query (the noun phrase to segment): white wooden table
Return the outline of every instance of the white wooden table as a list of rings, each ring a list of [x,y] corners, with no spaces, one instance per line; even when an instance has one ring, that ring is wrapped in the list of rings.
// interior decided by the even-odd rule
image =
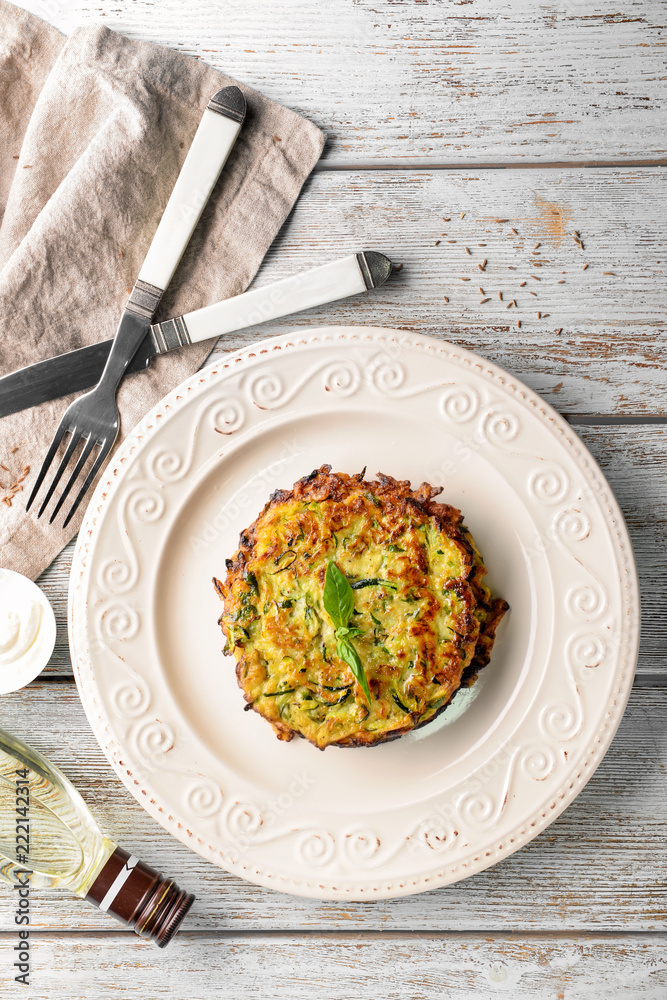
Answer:
[[[467,346],[516,373],[569,419],[600,462],[623,508],[636,549],[642,587],[644,623],[637,679],[624,721],[603,764],[573,806],[536,841],[496,867],[454,887],[395,901],[361,904],[317,903],[255,887],[207,864],[155,824],[113,774],[90,731],[72,678],[64,620],[71,546],[39,580],[58,611],[58,654],[38,683],[0,701],[0,721],[63,766],[114,839],[197,893],[197,902],[181,933],[163,954],[80,900],[58,893],[33,895],[32,998],[190,997],[429,998],[666,998],[667,634],[664,626],[667,501],[667,410],[665,112],[667,9],[657,0],[546,0],[463,0],[457,3],[416,0],[289,0],[283,3],[208,0],[29,0],[22,4],[63,29],[100,21],[131,36],[163,43],[201,58],[316,121],[330,133],[324,157],[262,267],[258,284],[357,249],[377,247],[404,264],[403,272],[376,294],[228,337],[217,353],[290,328],[351,322],[423,331]],[[0,899],[1,997],[20,995],[9,974],[16,934],[7,893]],[[464,247],[490,261],[480,281],[461,281],[472,272]],[[571,237],[581,232],[583,252]]]

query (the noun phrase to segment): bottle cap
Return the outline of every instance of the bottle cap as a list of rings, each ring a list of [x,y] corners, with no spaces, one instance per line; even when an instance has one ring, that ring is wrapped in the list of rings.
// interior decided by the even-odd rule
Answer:
[[[91,886],[85,898],[102,910],[110,912],[133,929],[138,935],[151,938],[159,947],[164,948],[174,935],[194,901],[195,896],[180,889],[173,880],[164,878],[160,873],[118,846],[111,855]]]

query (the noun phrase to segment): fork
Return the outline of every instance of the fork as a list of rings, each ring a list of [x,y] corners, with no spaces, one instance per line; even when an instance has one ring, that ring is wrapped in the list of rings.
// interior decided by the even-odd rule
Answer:
[[[117,388],[138,348],[149,329],[161,298],[171,279],[236,139],[245,117],[245,100],[238,87],[227,87],[215,94],[208,103],[118,326],[102,376],[95,388],[72,402],[65,412],[49,448],[26,505],[26,510],[30,509],[60,446],[69,434],[66,448],[37,515],[39,519],[50,501],[78,446],[82,445],[73,470],[49,519],[49,524],[54,521],[95,449],[99,449],[80,489],[63,522],[63,529],[68,525],[116,441],[120,425],[120,417],[116,401]]]

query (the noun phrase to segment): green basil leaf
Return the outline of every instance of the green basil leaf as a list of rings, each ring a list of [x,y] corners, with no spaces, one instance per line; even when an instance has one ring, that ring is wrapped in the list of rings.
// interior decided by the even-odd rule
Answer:
[[[328,564],[326,572],[323,594],[323,602],[324,608],[336,628],[346,627],[354,609],[354,594],[346,577],[332,560]]]
[[[346,637],[350,639],[364,635],[364,630],[357,626],[349,626],[351,627],[339,628],[336,631],[336,637]]]
[[[354,594],[347,578],[331,559],[327,566],[323,596],[324,609],[331,619],[335,627],[336,653],[351,669],[362,690],[370,706],[370,690],[362,662],[350,639],[364,634],[364,630],[357,626],[348,624],[354,612]]]
[[[352,644],[347,638],[343,637],[337,640],[336,650],[337,654],[351,669],[362,689],[369,705],[371,701],[369,686],[362,662],[356,650]]]

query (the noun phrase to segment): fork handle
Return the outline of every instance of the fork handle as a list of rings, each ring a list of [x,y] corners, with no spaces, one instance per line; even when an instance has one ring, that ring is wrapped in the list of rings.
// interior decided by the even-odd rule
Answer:
[[[391,273],[393,265],[385,255],[375,251],[367,251],[347,256],[339,260],[284,279],[239,295],[218,303],[152,326],[151,330],[156,345],[161,353],[182,345],[201,341],[360,293],[384,284]]]
[[[234,144],[245,117],[247,103],[238,87],[223,88],[211,98],[203,115],[139,274],[138,281],[162,291],[166,289],[189,241],[206,203]]]
[[[147,332],[162,295],[168,285],[231,150],[245,117],[246,105],[240,89],[232,85],[216,93],[208,103],[170,197],[116,332],[100,383],[115,389]]]

